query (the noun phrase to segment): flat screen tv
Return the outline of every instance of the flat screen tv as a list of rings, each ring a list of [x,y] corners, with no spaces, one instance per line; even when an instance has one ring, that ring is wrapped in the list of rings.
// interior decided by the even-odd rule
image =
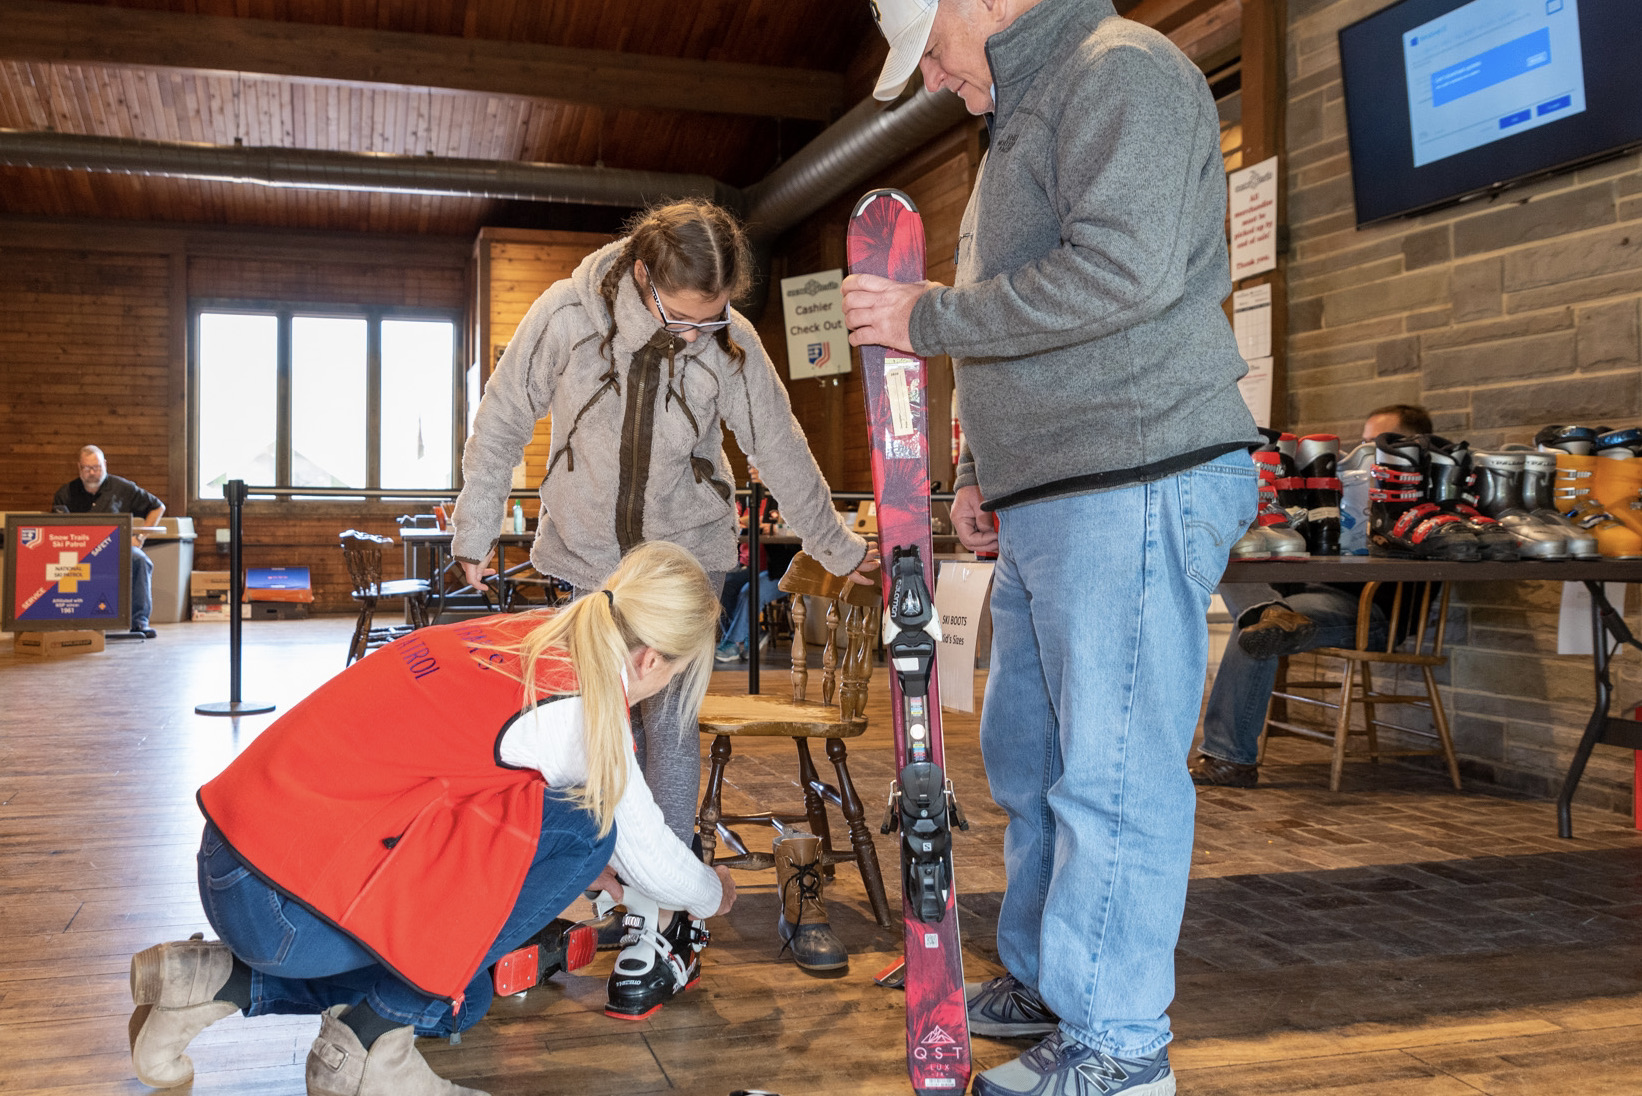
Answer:
[[[1429,210],[1599,160],[1642,145],[1642,0],[1402,0],[1339,31],[1357,222],[1359,226]]]

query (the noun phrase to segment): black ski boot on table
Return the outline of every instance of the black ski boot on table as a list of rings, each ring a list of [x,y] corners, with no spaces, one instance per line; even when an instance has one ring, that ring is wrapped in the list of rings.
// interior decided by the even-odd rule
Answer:
[[[1475,508],[1470,493],[1474,479],[1471,450],[1465,441],[1453,442],[1435,435],[1424,435],[1417,440],[1427,451],[1426,480],[1427,498],[1446,511],[1460,516],[1476,535],[1481,558],[1490,561],[1515,561],[1521,558],[1517,537],[1497,521]]]
[[[664,931],[655,931],[658,914],[655,904],[628,886],[624,898],[627,909],[628,942],[618,956],[607,985],[606,1015],[632,1021],[647,1018],[678,994],[699,982],[701,968],[700,953],[710,937],[702,921],[691,918],[687,911],[676,911]]]
[[[1305,533],[1309,554],[1313,556],[1340,555],[1340,506],[1343,489],[1337,470],[1339,439],[1334,435],[1314,434],[1297,439],[1294,461],[1296,477],[1304,484],[1303,497],[1307,511]]]
[[[1428,451],[1418,438],[1388,433],[1376,438],[1376,462],[1370,470],[1374,483],[1370,493],[1370,554],[1374,556],[1473,562],[1482,556],[1477,536],[1460,516],[1447,511],[1428,498],[1426,471]]]

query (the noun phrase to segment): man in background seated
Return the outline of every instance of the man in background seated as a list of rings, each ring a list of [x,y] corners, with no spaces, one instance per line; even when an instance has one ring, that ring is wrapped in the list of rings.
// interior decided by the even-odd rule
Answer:
[[[1257,784],[1260,741],[1280,657],[1328,646],[1355,646],[1359,599],[1363,583],[1247,584],[1222,583],[1218,590],[1235,624],[1212,686],[1203,719],[1203,741],[1189,768],[1196,784],[1249,788]],[[1428,434],[1433,430],[1430,415],[1423,407],[1399,404],[1378,408],[1364,421],[1363,442],[1370,443],[1382,433]],[[1369,635],[1369,643],[1382,646],[1386,640],[1387,611],[1395,591],[1395,584],[1383,584],[1375,595]]]
[[[166,511],[162,501],[130,480],[108,474],[105,455],[98,447],[88,445],[79,452],[78,477],[57,491],[53,501],[53,510],[62,513],[131,513],[136,526],[155,526]],[[155,639],[158,633],[150,627],[152,560],[141,550],[146,534],[134,531],[131,552],[131,632]]]

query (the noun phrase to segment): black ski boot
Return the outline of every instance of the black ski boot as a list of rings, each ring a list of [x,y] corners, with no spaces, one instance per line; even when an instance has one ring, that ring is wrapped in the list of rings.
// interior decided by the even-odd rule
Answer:
[[[1261,429],[1268,442],[1261,450],[1277,453],[1279,458],[1274,481],[1278,504],[1289,514],[1289,527],[1309,543],[1310,539],[1306,527],[1310,508],[1304,480],[1297,472],[1297,437],[1290,433]]]
[[[710,937],[702,921],[691,918],[687,911],[676,911],[664,931],[656,932],[659,911],[654,900],[630,887],[625,888],[627,944],[619,954],[607,985],[606,1014],[618,1019],[641,1020],[653,1014],[677,994],[699,982],[701,968],[700,953]]]
[[[1309,553],[1313,556],[1340,555],[1340,506],[1343,489],[1337,470],[1339,439],[1334,435],[1314,434],[1298,439],[1294,458],[1296,477],[1304,483],[1304,498],[1307,511],[1305,534]]]
[[[1518,451],[1473,451],[1474,483],[1473,488],[1476,507],[1484,514],[1496,520],[1517,539],[1520,555],[1526,559],[1563,560],[1569,557],[1569,541],[1574,538],[1572,530],[1559,521],[1552,521],[1530,512],[1523,500],[1525,453]]]
[[[1430,559],[1453,561],[1475,561],[1482,556],[1478,539],[1461,516],[1446,511],[1428,499],[1426,487],[1427,449],[1415,437],[1386,433],[1375,439],[1377,460],[1370,471],[1375,484],[1370,493],[1370,555],[1384,557]]]
[[[1473,505],[1474,496],[1470,495],[1474,479],[1471,453],[1467,442],[1456,442],[1434,435],[1424,435],[1417,440],[1427,451],[1426,479],[1427,498],[1446,511],[1460,516],[1476,535],[1482,560],[1515,561],[1521,558],[1517,538],[1496,520],[1484,514]]]

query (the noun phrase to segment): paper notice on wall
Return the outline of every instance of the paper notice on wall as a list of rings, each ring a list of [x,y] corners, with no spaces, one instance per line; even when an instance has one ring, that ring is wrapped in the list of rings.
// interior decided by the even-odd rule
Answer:
[[[1273,388],[1273,360],[1270,356],[1247,361],[1248,373],[1238,382],[1240,393],[1259,427],[1269,428],[1271,423],[1271,412]]]
[[[1557,654],[1593,654],[1593,626],[1591,616],[1591,596],[1584,582],[1564,582],[1558,627]],[[1626,583],[1609,582],[1603,584],[1604,596],[1617,611],[1624,613]]]
[[[942,639],[938,659],[939,686],[943,708],[966,713],[975,711],[974,682],[976,663],[976,642],[994,567],[993,563],[966,561],[941,561],[935,595],[935,608],[940,620]]]
[[[1228,203],[1231,269],[1233,282],[1276,268],[1277,263],[1277,156],[1228,175]]]
[[[1233,298],[1233,327],[1240,354],[1247,361],[1272,357],[1272,324],[1271,285],[1267,283],[1235,292]]]

